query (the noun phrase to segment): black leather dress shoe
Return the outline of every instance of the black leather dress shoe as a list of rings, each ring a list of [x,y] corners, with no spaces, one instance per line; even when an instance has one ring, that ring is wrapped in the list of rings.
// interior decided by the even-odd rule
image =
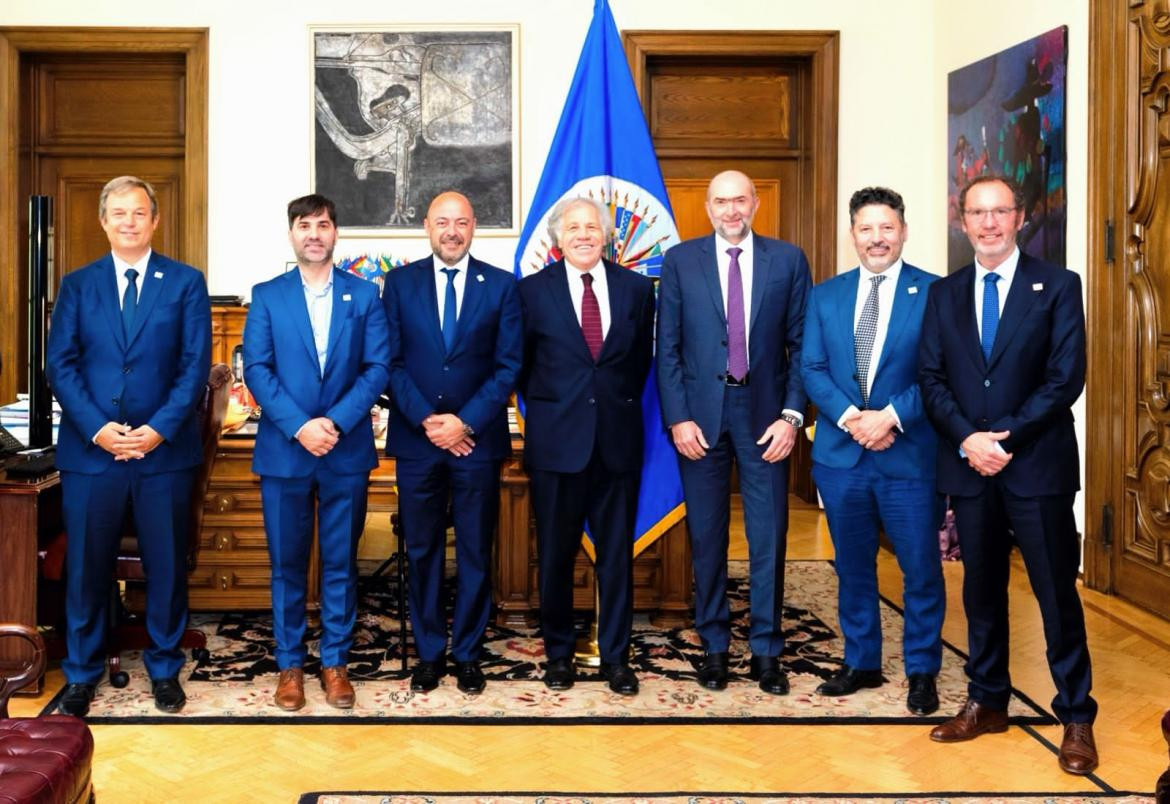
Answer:
[[[627,696],[637,695],[639,688],[639,683],[636,675],[627,663],[610,663],[602,662],[600,669],[602,679],[608,682],[609,688],[615,693]]]
[[[909,686],[907,697],[907,707],[910,712],[922,716],[929,715],[938,710],[939,704],[935,676],[924,673],[918,673],[908,676]]]
[[[544,683],[550,690],[560,691],[569,690],[575,683],[575,671],[573,660],[568,658],[548,660],[543,678]]]
[[[729,658],[727,652],[705,653],[698,667],[698,682],[702,687],[712,690],[723,690],[727,687],[729,672]]]
[[[72,683],[67,685],[58,703],[58,710],[63,714],[80,718],[85,716],[88,712],[90,704],[95,694],[96,685],[88,683]]]
[[[412,672],[410,690],[417,692],[428,692],[437,688],[441,679],[446,673],[445,660],[441,659],[433,661],[420,660],[415,666]]]
[[[187,700],[185,693],[176,678],[166,678],[152,681],[152,693],[155,701],[155,705],[158,710],[168,713],[177,713],[183,709]]]
[[[843,665],[830,679],[819,685],[816,689],[816,693],[823,696],[840,697],[851,695],[863,688],[878,688],[886,681],[879,670],[857,670],[847,665]]]
[[[486,680],[478,661],[473,661],[456,662],[456,676],[458,689],[466,694],[477,695],[485,690]]]
[[[789,683],[786,675],[780,666],[778,657],[759,657],[752,655],[749,676],[752,680],[757,680],[760,690],[773,695],[787,695],[789,691]]]

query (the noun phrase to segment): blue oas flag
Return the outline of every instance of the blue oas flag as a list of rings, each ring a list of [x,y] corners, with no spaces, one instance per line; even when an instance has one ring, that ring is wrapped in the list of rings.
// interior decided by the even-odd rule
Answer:
[[[561,258],[561,253],[546,238],[548,214],[562,197],[588,196],[606,204],[614,218],[615,239],[603,252],[607,259],[655,278],[659,275],[665,250],[679,241],[658,163],[612,14],[606,0],[596,0],[594,14],[569,92],[516,252],[515,271],[518,277],[528,275]],[[641,401],[646,439],[633,549],[636,555],[683,517],[685,511],[676,455],[662,424],[653,367]],[[594,546],[586,537],[585,547],[592,556]]]

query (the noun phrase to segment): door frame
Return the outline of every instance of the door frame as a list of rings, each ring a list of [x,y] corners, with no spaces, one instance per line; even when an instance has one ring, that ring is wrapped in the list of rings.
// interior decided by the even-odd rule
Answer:
[[[26,234],[18,231],[20,208],[27,201],[18,197],[20,162],[20,68],[23,55],[38,53],[172,53],[184,55],[186,68],[186,102],[184,112],[184,133],[183,206],[185,213],[182,241],[184,257],[206,274],[207,240],[208,149],[207,145],[209,36],[207,28],[0,27],[0,140],[6,144],[0,151],[0,223],[14,235],[0,244],[0,310],[11,316],[28,300],[20,297],[21,277],[28,267],[20,264],[20,241]],[[16,332],[17,327],[0,327],[0,356],[6,369],[0,372],[0,401],[14,400],[24,372],[13,370],[24,333]]]
[[[840,34],[836,31],[737,31],[629,30],[622,33],[626,54],[644,114],[648,111],[650,80],[647,61],[658,56],[717,57],[784,57],[806,59],[809,64],[811,97],[799,99],[809,111],[811,126],[809,141],[804,147],[811,164],[801,170],[802,197],[812,199],[811,214],[801,216],[799,224],[800,242],[804,245],[810,264],[814,285],[836,275],[838,177],[837,172],[839,55]],[[670,156],[668,148],[658,156]]]

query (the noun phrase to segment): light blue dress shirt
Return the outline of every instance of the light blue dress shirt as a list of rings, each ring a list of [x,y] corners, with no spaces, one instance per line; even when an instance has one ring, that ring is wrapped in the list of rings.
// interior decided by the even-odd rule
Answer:
[[[313,288],[301,278],[321,374],[323,376],[327,358],[328,341],[332,315],[333,299],[332,295],[333,285],[333,277],[331,272],[330,278],[326,285],[320,290]]]

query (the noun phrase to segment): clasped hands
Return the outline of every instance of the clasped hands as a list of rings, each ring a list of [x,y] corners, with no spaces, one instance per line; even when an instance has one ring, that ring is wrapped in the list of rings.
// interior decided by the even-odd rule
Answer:
[[[151,427],[145,424],[132,429],[128,424],[112,422],[107,422],[98,432],[94,442],[100,447],[113,455],[116,461],[124,461],[142,459],[164,441],[163,437]]]
[[[1009,437],[1010,431],[980,431],[970,434],[960,445],[969,465],[982,476],[991,477],[1001,472],[1012,459],[1012,454],[1005,451],[999,442]]]
[[[795,444],[796,428],[783,419],[776,419],[758,440],[757,445],[767,445],[761,457],[768,463],[775,463],[787,457]],[[674,444],[679,453],[690,460],[697,460],[705,456],[710,447],[698,425],[692,419],[673,424],[670,429]]]
[[[431,443],[440,449],[446,450],[459,457],[470,455],[475,445],[474,441],[467,433],[464,422],[455,414],[445,413],[433,413],[423,420],[424,431]]]
[[[896,434],[896,421],[893,415],[884,410],[867,410],[859,411],[844,421],[844,428],[853,437],[854,441],[864,448],[874,451],[882,451],[889,448],[893,444]]]

